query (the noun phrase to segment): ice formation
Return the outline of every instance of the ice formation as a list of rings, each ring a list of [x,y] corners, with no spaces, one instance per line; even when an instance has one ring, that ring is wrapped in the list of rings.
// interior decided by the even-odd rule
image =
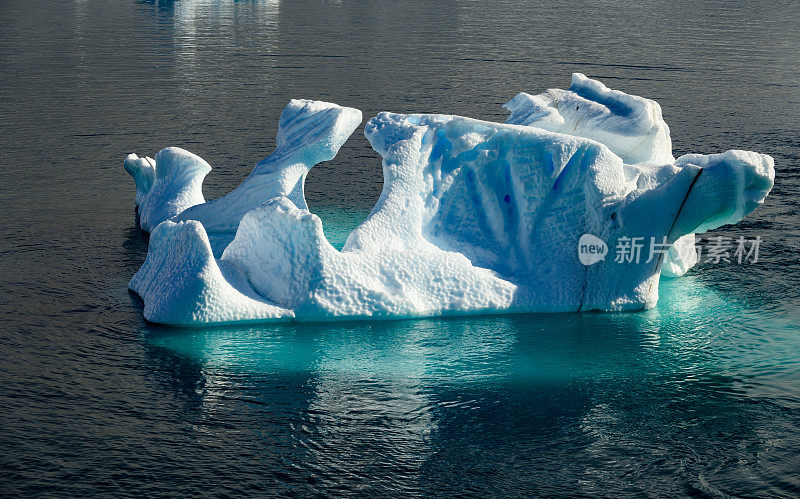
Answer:
[[[219,255],[234,237],[240,220],[246,213],[260,204],[275,197],[284,196],[291,200],[298,208],[307,209],[303,188],[306,175],[315,164],[332,159],[346,140],[363,120],[359,110],[316,101],[292,100],[284,110],[280,118],[276,152],[256,165],[252,173],[234,190],[221,198],[205,203],[201,189],[202,181],[211,168],[203,159],[183,149],[172,147],[164,149],[157,154],[155,160],[131,154],[126,159],[124,165],[136,182],[136,199],[142,229],[150,232],[165,220],[195,220],[201,222],[212,242],[215,254]]]
[[[142,228],[151,232],[148,257],[129,285],[143,299],[145,317],[152,322],[181,325],[270,320],[324,320],[340,318],[407,317],[476,313],[641,310],[657,303],[659,274],[679,275],[694,264],[693,253],[694,234],[738,221],[762,202],[773,185],[774,169],[771,156],[742,151],[672,158],[669,132],[656,102],[609,89],[577,73],[569,90],[550,90],[538,96],[520,94],[505,105],[512,113],[506,125],[456,116],[381,113],[367,122],[364,134],[383,159],[384,188],[368,219],[351,233],[340,252],[326,241],[320,218],[309,212],[302,193],[305,175],[314,164],[332,158],[361,121],[360,111],[315,101],[291,101],[280,117],[277,149],[236,189],[221,199],[204,203],[199,187],[210,167],[200,158],[178,148],[163,149],[154,160],[129,155],[124,164],[136,181],[136,199]],[[586,266],[578,258],[578,240],[587,233],[610,246],[629,237],[658,241],[664,248],[654,257],[633,262],[606,257]]]

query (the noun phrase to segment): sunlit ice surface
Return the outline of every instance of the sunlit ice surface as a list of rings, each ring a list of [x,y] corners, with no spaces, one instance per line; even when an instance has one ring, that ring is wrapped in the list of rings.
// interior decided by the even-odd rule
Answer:
[[[332,160],[363,119],[361,110],[321,101],[292,99],[280,114],[276,151],[258,164],[236,190],[206,203],[201,184],[212,167],[199,156],[178,147],[165,147],[152,158],[128,154],[123,166],[135,181],[138,222],[150,235],[148,257],[128,287],[144,300],[144,317],[151,322],[168,325],[227,324],[241,322],[373,317],[426,317],[455,314],[590,311],[630,311],[650,308],[656,304],[659,276],[679,277],[696,264],[696,234],[735,224],[762,204],[774,186],[774,157],[750,151],[730,150],[722,154],[673,156],[669,129],[657,102],[612,89],[580,73],[573,73],[569,90],[552,89],[536,96],[522,92],[504,105],[512,112],[506,125],[451,115],[379,113],[364,125],[364,136],[381,156],[385,179],[381,195],[365,222],[352,231],[340,252],[327,242],[321,220],[310,212],[304,194],[306,177],[315,164]],[[649,259],[591,257],[592,248],[607,248],[603,239],[660,241],[669,250]],[[579,259],[565,249],[578,239]]]

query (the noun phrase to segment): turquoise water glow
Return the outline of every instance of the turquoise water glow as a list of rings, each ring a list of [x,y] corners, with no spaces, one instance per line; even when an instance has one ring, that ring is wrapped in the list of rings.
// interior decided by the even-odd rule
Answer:
[[[662,279],[658,307],[641,313],[512,315],[446,319],[367,321],[351,321],[317,324],[267,325],[248,328],[226,327],[194,330],[149,326],[146,337],[153,345],[168,348],[208,366],[252,372],[324,372],[344,376],[374,376],[388,380],[421,380],[445,384],[566,382],[574,379],[595,382],[607,377],[617,380],[642,380],[666,376],[681,384],[707,379],[733,394],[776,397],[790,405],[800,407],[797,391],[800,371],[800,317],[793,312],[758,310],[710,286],[694,275],[678,279]],[[315,211],[324,219],[326,235],[334,246],[341,248],[351,228],[367,215],[363,213],[325,209]]]
[[[796,323],[743,308],[693,278],[662,285],[662,302],[657,309],[638,314],[572,314],[321,324],[183,331],[150,328],[142,334],[153,357],[175,357],[191,363],[192,423],[212,443],[222,436],[270,445],[278,432],[290,439],[275,451],[298,466],[293,473],[313,479],[315,490],[355,490],[431,493],[458,490],[479,494],[510,487],[543,493],[601,494],[611,489],[623,494],[656,489],[668,494],[718,495],[758,484],[762,494],[798,489],[798,381],[800,334]],[[187,391],[185,370],[180,378],[180,391]]]
[[[247,373],[322,373],[347,377],[368,376],[391,382],[412,381],[462,385],[583,381],[597,383],[609,378],[619,382],[640,382],[670,379],[669,383],[712,383],[732,395],[777,398],[791,407],[800,406],[796,392],[800,365],[800,326],[795,322],[746,309],[729,301],[693,278],[681,282],[671,281],[661,286],[662,300],[657,309],[635,314],[558,314],[442,319],[283,325],[246,328],[206,328],[188,331],[150,326],[146,341],[196,360],[209,369],[230,369]]]

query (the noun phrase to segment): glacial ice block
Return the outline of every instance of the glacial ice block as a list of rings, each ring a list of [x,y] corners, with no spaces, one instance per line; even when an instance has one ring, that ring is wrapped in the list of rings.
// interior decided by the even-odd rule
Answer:
[[[330,320],[340,318],[412,317],[478,313],[641,310],[656,305],[659,279],[665,264],[677,275],[694,263],[690,256],[667,255],[694,243],[694,234],[738,221],[764,201],[774,181],[772,157],[740,150],[710,155],[687,155],[675,160],[665,148],[647,161],[628,163],[615,150],[595,137],[621,145],[625,136],[649,137],[647,120],[636,111],[626,115],[643,123],[628,134],[620,122],[595,108],[596,127],[608,126],[613,133],[564,134],[535,126],[495,123],[448,115],[380,113],[365,125],[365,136],[383,158],[384,188],[368,219],[352,232],[341,252],[332,247],[324,237],[321,219],[309,212],[302,193],[303,177],[315,162],[331,157],[360,121],[360,113],[330,104],[294,101],[282,115],[278,151],[258,165],[242,186],[218,201],[193,206],[159,225],[151,232],[149,256],[129,286],[144,299],[146,319],[166,324],[200,324],[260,320]],[[579,257],[578,244],[586,234],[608,246],[606,255],[586,265]],[[639,257],[634,261],[613,257],[617,243],[642,240]],[[612,106],[607,93],[596,88],[581,98],[604,103],[616,116],[630,108]],[[142,171],[133,178],[146,191],[148,160],[129,158]],[[649,256],[650,240],[663,245],[663,250]],[[663,147],[664,142],[653,141],[649,148]]]
[[[729,152],[722,155],[700,156],[671,165],[640,164],[631,169],[606,146],[593,140],[549,132],[535,128],[488,123],[461,117],[429,115],[398,115],[383,113],[369,121],[364,131],[375,149],[384,156],[385,189],[371,217],[351,234],[343,251],[384,244],[416,246],[430,243],[442,250],[462,253],[476,266],[489,269],[517,286],[511,308],[528,311],[625,310],[645,308],[655,304],[662,256],[634,265],[607,259],[589,267],[579,263],[576,244],[582,234],[591,234],[610,244],[625,238],[639,238],[672,244],[682,236],[737,221],[764,199],[773,182],[772,158],[754,153]]]
[[[251,209],[276,196],[287,196],[299,207],[306,207],[303,190],[306,174],[317,163],[333,159],[340,148],[362,121],[360,110],[319,101],[291,100],[280,116],[276,152],[257,164],[251,174],[232,192],[216,200],[204,202],[201,189],[203,178],[212,168],[200,158],[179,148],[167,148],[158,153],[154,161],[149,158],[139,158],[133,153],[125,160],[125,168],[135,179],[137,190],[136,200],[142,229],[150,232],[160,223],[166,220],[195,220],[201,222],[209,237],[215,254],[219,256],[233,238],[240,219]]]

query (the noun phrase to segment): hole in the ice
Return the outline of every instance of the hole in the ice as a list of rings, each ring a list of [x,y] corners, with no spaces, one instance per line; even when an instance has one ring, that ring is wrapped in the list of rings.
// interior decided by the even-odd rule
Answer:
[[[509,195],[507,193],[504,197],[504,202],[506,203],[510,203],[511,199]]]
[[[329,243],[340,252],[343,247],[350,233],[362,223],[369,216],[370,209],[366,209],[360,210],[348,207],[341,208],[325,206],[319,207],[309,206],[311,212],[319,216],[322,221],[324,234]]]
[[[337,250],[341,250],[349,234],[366,219],[379,197],[383,186],[382,157],[374,151],[364,136],[362,124],[351,136],[332,160],[318,164],[311,169],[307,176],[305,184],[305,197],[310,211],[321,218],[325,235],[328,240]]]

